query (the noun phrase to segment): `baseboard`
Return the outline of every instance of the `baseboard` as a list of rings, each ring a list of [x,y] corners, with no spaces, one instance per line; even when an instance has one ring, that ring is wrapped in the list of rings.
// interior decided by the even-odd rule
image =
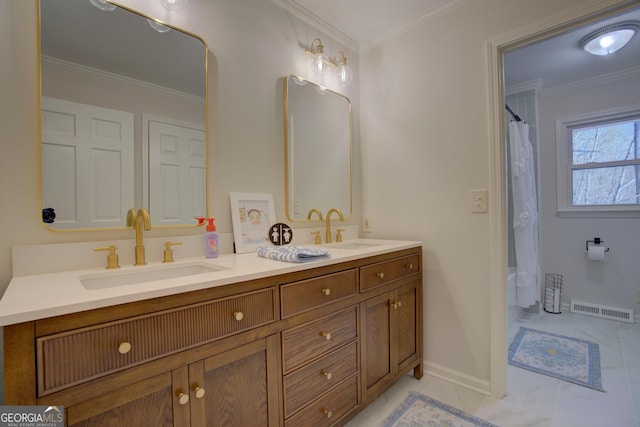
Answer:
[[[438,378],[474,391],[489,396],[490,394],[490,382],[487,380],[483,380],[451,369],[435,363],[424,361],[423,364],[425,373]]]

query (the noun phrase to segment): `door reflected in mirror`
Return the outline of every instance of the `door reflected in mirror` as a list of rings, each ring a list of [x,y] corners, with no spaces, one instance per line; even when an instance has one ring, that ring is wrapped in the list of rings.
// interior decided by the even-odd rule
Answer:
[[[120,6],[111,11],[99,10],[87,0],[40,0],[41,145],[43,222],[57,230],[126,227],[127,210],[144,207],[149,210],[154,226],[196,225],[195,216],[207,217],[206,187],[207,143],[207,45],[198,37],[168,25],[169,31],[161,33],[153,29],[146,16]]]
[[[296,76],[291,75],[286,78],[285,89],[285,141],[286,163],[285,167],[286,183],[286,211],[288,219],[296,221],[306,221],[313,209],[319,210],[323,216],[332,208],[339,208],[346,219],[352,211],[351,155],[352,147],[352,128],[351,103],[347,97]],[[316,213],[312,220],[319,219]]]

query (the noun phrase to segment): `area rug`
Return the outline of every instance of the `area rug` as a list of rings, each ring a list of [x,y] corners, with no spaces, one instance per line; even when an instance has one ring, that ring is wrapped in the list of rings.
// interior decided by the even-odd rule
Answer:
[[[508,363],[514,366],[550,376],[600,391],[604,391],[601,382],[600,352],[598,344],[589,341],[521,327],[509,348]]]
[[[473,416],[461,410],[441,402],[419,393],[411,391],[405,399],[381,425],[383,427],[475,427],[499,427],[493,424]]]

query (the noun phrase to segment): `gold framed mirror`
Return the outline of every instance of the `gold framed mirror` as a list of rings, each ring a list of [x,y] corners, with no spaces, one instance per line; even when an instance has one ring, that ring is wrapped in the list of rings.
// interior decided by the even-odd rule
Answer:
[[[346,96],[330,90],[297,76],[291,75],[286,77],[284,102],[285,130],[285,178],[286,214],[290,221],[308,221],[312,209],[317,209],[324,215],[332,208],[339,208],[346,220],[352,214],[352,121],[351,102]],[[318,220],[316,215],[312,220]]]
[[[107,229],[125,227],[129,209],[148,208],[154,226],[196,226],[195,216],[207,216],[207,172],[208,131],[207,120],[207,45],[200,37],[111,2],[102,2],[114,10],[101,10],[88,0],[41,0],[39,4],[41,111],[40,123],[41,195],[44,224],[55,230]],[[54,219],[48,209],[53,209]]]

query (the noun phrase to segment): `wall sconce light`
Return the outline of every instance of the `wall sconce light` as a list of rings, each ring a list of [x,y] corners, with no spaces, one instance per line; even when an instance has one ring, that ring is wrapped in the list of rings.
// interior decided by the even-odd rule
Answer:
[[[601,56],[611,54],[625,46],[635,34],[640,27],[640,23],[636,21],[629,21],[610,25],[597,30],[589,34],[580,40],[579,44],[580,48],[591,54]]]
[[[330,68],[336,68],[339,83],[343,86],[349,85],[353,79],[353,71],[347,62],[347,59],[342,51],[339,51],[332,61],[324,51],[324,47],[320,39],[317,38],[313,40],[309,49],[305,49],[305,52],[312,57],[312,62],[314,73],[321,75],[326,74]]]

